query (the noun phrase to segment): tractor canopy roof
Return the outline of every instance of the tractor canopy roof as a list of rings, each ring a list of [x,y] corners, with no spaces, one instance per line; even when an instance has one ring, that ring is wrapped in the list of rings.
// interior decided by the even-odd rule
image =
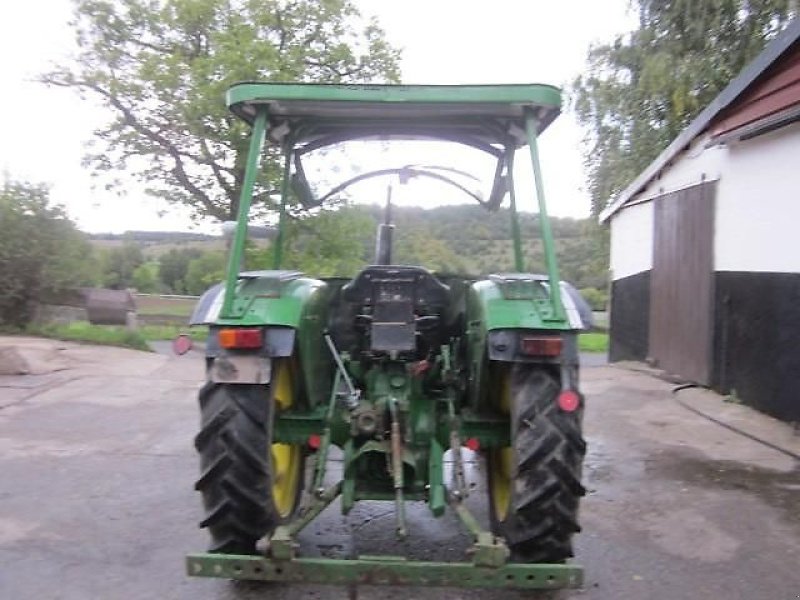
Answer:
[[[267,106],[269,139],[303,153],[344,141],[358,139],[441,139],[467,144],[499,157],[501,150],[521,147],[527,143],[525,128],[526,115],[535,115],[539,134],[560,114],[561,92],[557,87],[539,84],[490,85],[409,85],[261,83],[247,82],[234,85],[227,93],[227,104],[234,113],[246,121],[252,123],[260,107]]]

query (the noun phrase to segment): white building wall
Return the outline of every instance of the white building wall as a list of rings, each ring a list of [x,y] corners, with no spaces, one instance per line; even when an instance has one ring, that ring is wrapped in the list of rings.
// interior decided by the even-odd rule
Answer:
[[[611,280],[620,279],[652,268],[653,238],[653,198],[708,181],[719,180],[716,197],[715,218],[714,262],[716,271],[779,272],[800,273],[800,122],[742,142],[730,142],[724,146],[706,147],[708,139],[700,138],[654,181],[629,204],[611,218]]]
[[[727,158],[727,146],[715,146],[707,147],[709,141],[707,136],[701,136],[693,141],[689,147],[677,156],[669,166],[662,172],[661,176],[653,181],[635,197],[635,201],[651,200],[661,195],[670,193],[709,181],[719,180]]]
[[[785,272],[800,273],[800,122],[744,142],[731,142],[718,188],[716,204],[715,269],[721,271]]]
[[[724,164],[727,151],[726,147],[706,147],[708,141],[706,137],[701,137],[675,159],[659,178],[652,182],[625,207],[615,214],[611,219],[611,272],[612,280],[620,279],[652,268],[653,244],[653,199],[661,195],[676,191],[702,183],[719,179]]]
[[[647,202],[626,207],[615,214],[611,221],[610,257],[611,279],[616,280],[652,269],[653,245],[653,202]]]

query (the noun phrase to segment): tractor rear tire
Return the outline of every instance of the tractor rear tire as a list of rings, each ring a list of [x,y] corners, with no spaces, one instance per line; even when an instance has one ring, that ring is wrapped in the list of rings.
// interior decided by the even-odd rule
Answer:
[[[195,440],[195,446],[200,455],[201,475],[194,488],[202,493],[205,515],[199,526],[208,528],[211,538],[210,552],[232,554],[256,554],[256,542],[265,535],[271,534],[278,525],[287,520],[287,515],[282,516],[273,494],[272,428],[275,402],[269,385],[245,384],[221,384],[208,382],[199,392],[201,415],[201,429]],[[296,508],[302,485],[302,465],[298,465],[301,475],[291,512]]]
[[[487,457],[490,497],[490,517],[493,532],[506,540],[512,553],[512,559],[523,562],[560,563],[573,556],[571,537],[580,530],[577,519],[579,500],[586,493],[581,481],[582,465],[587,446],[582,436],[583,400],[576,411],[564,412],[556,402],[561,388],[557,373],[538,365],[514,364],[502,366],[494,371],[506,380],[496,389],[507,396],[504,403],[510,412],[512,448],[490,450]],[[502,478],[508,481],[508,493],[497,493],[503,489]]]

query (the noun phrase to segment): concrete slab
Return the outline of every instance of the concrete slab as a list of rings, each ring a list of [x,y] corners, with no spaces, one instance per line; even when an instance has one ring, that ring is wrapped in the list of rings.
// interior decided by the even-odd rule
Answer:
[[[81,599],[167,598],[171,599],[346,598],[349,591],[336,587],[247,584],[188,578],[183,574],[183,555],[207,548],[205,533],[197,528],[201,502],[192,488],[198,467],[192,444],[198,421],[195,395],[203,375],[202,359],[194,354],[174,357],[110,348],[69,345],[63,351],[73,363],[70,369],[30,387],[0,387],[0,598]],[[589,402],[584,423],[589,446],[584,476],[589,492],[582,505],[583,532],[577,536],[577,561],[586,567],[586,589],[538,595],[445,589],[364,587],[358,589],[358,598],[503,598],[684,599],[705,598],[794,598],[800,588],[800,473],[795,459],[690,412],[676,401],[671,384],[645,374],[608,366],[584,369],[582,381]],[[380,503],[363,503],[344,519],[333,505],[301,536],[302,552],[332,556],[372,553],[406,554],[423,559],[461,560],[468,540],[453,515],[434,520],[422,504],[409,507],[410,539],[402,544],[393,541],[393,507]],[[748,427],[767,439],[785,441],[783,424],[767,421],[745,407],[729,406],[714,398],[681,394],[692,405]],[[468,503],[485,523],[487,512],[485,477],[479,457],[471,454],[468,473],[474,487]],[[2,409],[9,391],[23,395]],[[341,456],[332,456],[332,470],[340,467]]]

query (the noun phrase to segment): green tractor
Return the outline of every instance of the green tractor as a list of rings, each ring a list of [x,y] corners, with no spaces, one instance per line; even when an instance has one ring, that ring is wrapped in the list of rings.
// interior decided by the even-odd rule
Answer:
[[[573,534],[579,531],[577,518],[585,444],[581,427],[584,399],[579,391],[577,334],[590,323],[591,313],[577,292],[559,278],[540,174],[536,139],[560,112],[560,90],[543,85],[441,86],[336,85],[242,83],[228,90],[229,109],[253,128],[226,281],[208,291],[199,302],[191,321],[211,328],[206,351],[207,381],[199,394],[201,429],[195,440],[202,470],[196,485],[206,510],[201,524],[211,535],[210,551],[186,557],[189,575],[292,582],[421,584],[478,587],[551,588],[581,586],[582,570],[570,562]],[[516,273],[500,273],[481,278],[435,275],[421,266],[393,264],[391,219],[379,226],[375,261],[350,280],[321,280],[281,268],[288,205],[297,201],[310,208],[353,182],[377,175],[429,176],[469,191],[442,169],[406,166],[359,175],[317,198],[306,177],[303,158],[311,153],[349,140],[444,140],[484,152],[496,163],[489,199],[471,194],[491,211],[508,199]],[[395,557],[313,558],[299,555],[296,534],[338,497],[345,515],[360,499],[394,502],[398,540],[414,534],[405,518],[406,501],[425,501],[436,518],[451,508],[474,538],[465,562],[425,562]],[[242,272],[240,268],[248,230],[248,216],[265,140],[281,149],[284,160],[281,209],[272,270]],[[527,146],[530,151],[548,274],[525,274],[513,176],[514,152]],[[486,464],[490,530],[485,530],[467,508],[462,445],[480,452]],[[333,483],[327,459],[332,444],[343,452],[343,476]],[[444,454],[451,450],[452,476],[445,476]]]

